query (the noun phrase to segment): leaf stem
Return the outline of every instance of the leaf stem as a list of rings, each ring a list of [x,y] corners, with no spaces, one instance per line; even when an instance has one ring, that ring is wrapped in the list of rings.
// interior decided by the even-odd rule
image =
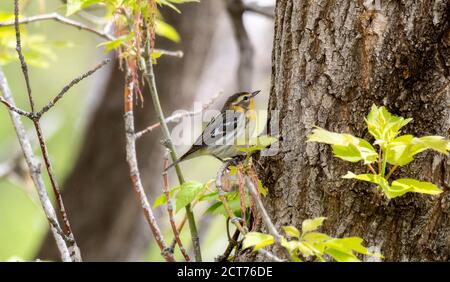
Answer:
[[[380,173],[380,174],[383,178],[385,176],[385,172],[387,163],[387,157],[385,152],[383,150],[382,157],[382,165]]]
[[[398,167],[398,165],[394,165],[390,170],[387,175],[386,178],[387,181],[390,177]]]
[[[382,152],[381,145],[379,149],[378,160],[378,168],[379,174],[381,174],[382,168]]]
[[[371,164],[367,164],[368,167],[371,172],[376,175],[377,174],[375,170]]]

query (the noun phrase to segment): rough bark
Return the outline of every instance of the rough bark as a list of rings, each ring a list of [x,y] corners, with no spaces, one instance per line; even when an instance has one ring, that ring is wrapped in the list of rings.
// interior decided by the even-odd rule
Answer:
[[[387,261],[450,261],[450,159],[431,152],[420,154],[413,163],[395,173],[394,177],[411,177],[434,182],[445,191],[438,196],[410,194],[389,201],[379,195],[373,186],[339,178],[349,170],[358,172],[365,171],[361,164],[349,164],[333,157],[329,146],[305,142],[314,125],[338,132],[343,132],[370,139],[363,120],[372,104],[385,105],[392,113],[415,119],[404,131],[416,135],[440,135],[448,138],[450,133],[450,97],[449,86],[450,48],[449,0],[398,1],[373,1],[382,5],[373,9],[371,1],[337,0],[278,0],[276,8],[272,85],[269,109],[279,111],[279,119],[271,115],[267,125],[280,128],[280,151],[276,156],[263,158],[260,175],[270,192],[265,202],[276,225],[293,225],[299,227],[304,219],[322,216],[328,217],[322,231],[334,236],[362,236],[366,245],[380,248]],[[246,260],[262,259],[247,255]]]
[[[150,233],[143,219],[141,208],[136,198],[131,182],[125,156],[125,137],[123,121],[123,101],[124,75],[116,65],[96,110],[90,119],[78,159],[64,186],[63,197],[84,261],[107,261],[140,260],[147,250],[147,246],[150,239]],[[196,78],[201,72],[213,32],[219,5],[216,1],[204,1],[200,4],[182,5],[182,14],[167,11],[164,18],[177,29],[183,38],[181,44],[175,44],[162,40],[158,40],[158,48],[181,49],[185,54],[184,59],[162,57],[155,68],[161,100],[164,110],[168,115],[178,108],[188,106],[192,103],[197,85]],[[160,134],[156,131],[141,138],[137,144],[138,160],[144,184],[150,193],[157,194],[161,192],[162,153],[164,148],[160,145]],[[138,131],[157,121],[148,93],[144,93],[145,102],[143,108],[136,106],[136,127]],[[57,259],[53,239],[47,237],[38,257],[42,259]]]

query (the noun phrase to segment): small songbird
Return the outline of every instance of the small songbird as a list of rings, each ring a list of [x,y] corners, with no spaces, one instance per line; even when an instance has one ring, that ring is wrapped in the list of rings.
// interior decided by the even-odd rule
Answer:
[[[241,92],[234,94],[227,99],[219,114],[210,121],[196,141],[186,153],[168,167],[166,170],[180,162],[201,156],[210,155],[215,157],[222,161],[236,156],[246,154],[238,147],[246,147],[245,140],[248,140],[255,126],[256,115],[254,109],[254,98],[261,90],[253,92]],[[244,144],[242,141],[244,137]]]

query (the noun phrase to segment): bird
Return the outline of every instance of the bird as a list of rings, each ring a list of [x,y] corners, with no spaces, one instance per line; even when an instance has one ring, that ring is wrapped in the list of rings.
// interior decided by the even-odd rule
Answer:
[[[201,156],[209,155],[215,157],[221,161],[241,155],[245,155],[244,151],[238,149],[246,146],[245,142],[255,128],[256,114],[254,110],[254,97],[262,91],[258,90],[253,92],[239,92],[232,95],[227,99],[218,115],[211,119],[201,134],[187,152],[165,169],[166,171],[180,162]]]

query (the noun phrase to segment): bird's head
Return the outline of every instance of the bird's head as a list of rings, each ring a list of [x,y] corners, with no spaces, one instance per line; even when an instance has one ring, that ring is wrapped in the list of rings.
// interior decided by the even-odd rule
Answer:
[[[254,110],[254,98],[259,92],[260,94],[260,90],[252,92],[241,92],[234,94],[233,95],[229,97],[224,106],[223,110],[230,110],[242,112],[244,113],[250,110]]]

